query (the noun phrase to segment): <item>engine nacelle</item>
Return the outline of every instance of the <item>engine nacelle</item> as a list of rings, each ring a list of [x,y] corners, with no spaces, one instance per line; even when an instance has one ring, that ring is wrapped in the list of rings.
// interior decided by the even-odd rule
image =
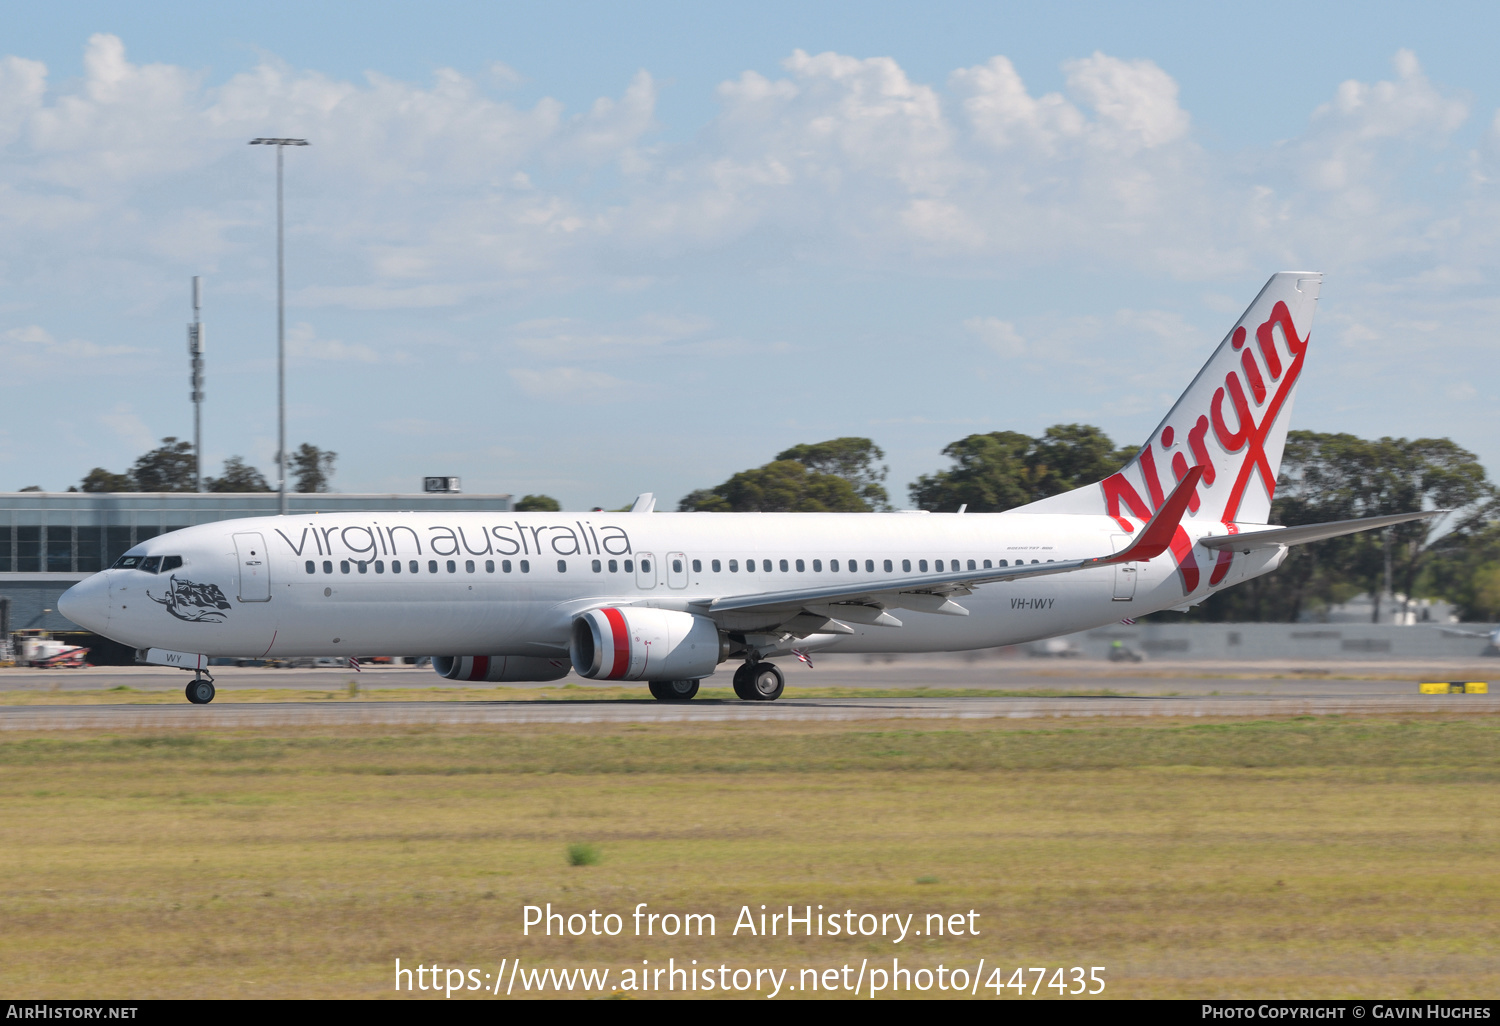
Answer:
[[[607,607],[587,612],[574,620],[570,653],[573,669],[586,678],[612,680],[686,680],[710,676],[727,654],[728,640],[722,637],[716,623],[709,618],[685,612],[645,607]]]
[[[542,682],[556,680],[566,676],[570,668],[566,659],[525,656],[473,656],[449,657],[433,656],[433,667],[437,673],[447,679],[477,682]]]

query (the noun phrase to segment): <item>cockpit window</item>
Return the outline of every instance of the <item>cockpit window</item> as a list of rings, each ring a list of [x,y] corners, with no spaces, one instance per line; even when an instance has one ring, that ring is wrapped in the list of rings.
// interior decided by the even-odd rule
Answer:
[[[144,558],[137,568],[148,573],[155,574],[159,572],[161,565],[162,557],[156,556],[150,556]]]
[[[118,558],[111,568],[114,569],[134,569],[138,568],[144,557],[138,554],[127,554]]]
[[[165,572],[180,568],[183,564],[183,557],[174,555],[163,557],[161,572]]]

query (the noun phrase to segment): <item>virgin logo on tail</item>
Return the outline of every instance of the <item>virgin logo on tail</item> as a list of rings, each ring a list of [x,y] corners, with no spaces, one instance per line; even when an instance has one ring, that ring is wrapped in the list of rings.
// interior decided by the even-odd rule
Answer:
[[[1264,490],[1263,508],[1268,511],[1275,488],[1286,428],[1281,419],[1302,372],[1308,337],[1299,336],[1287,302],[1277,299],[1268,318],[1255,329],[1255,346],[1247,346],[1248,332],[1243,325],[1236,327],[1229,341],[1231,352],[1240,354],[1225,370],[1204,412],[1200,411],[1207,390],[1195,385],[1131,463],[1101,483],[1107,512],[1127,533],[1135,530],[1129,516],[1145,522],[1165,499],[1158,457],[1171,468],[1175,481],[1181,481],[1192,466],[1203,467],[1203,479],[1188,508],[1195,516],[1206,501],[1217,520],[1233,530],[1248,489],[1256,479]],[[1172,543],[1186,595],[1197,589],[1201,575],[1188,533],[1179,526]],[[1233,553],[1221,551],[1209,582],[1216,585],[1227,575]],[[1127,475],[1136,471],[1146,491],[1145,499]],[[1169,422],[1180,417],[1187,421],[1186,432]],[[1215,370],[1216,358],[1206,370]],[[1185,435],[1186,446],[1177,445]]]

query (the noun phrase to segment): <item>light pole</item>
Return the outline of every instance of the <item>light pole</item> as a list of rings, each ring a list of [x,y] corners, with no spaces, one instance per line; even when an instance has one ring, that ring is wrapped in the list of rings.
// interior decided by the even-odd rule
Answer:
[[[287,146],[309,146],[307,139],[285,138],[258,138],[250,141],[250,145],[268,145],[276,147],[277,161],[277,287],[278,313],[278,440],[279,514],[287,515],[286,470],[285,399],[284,293],[283,171],[283,149]]]

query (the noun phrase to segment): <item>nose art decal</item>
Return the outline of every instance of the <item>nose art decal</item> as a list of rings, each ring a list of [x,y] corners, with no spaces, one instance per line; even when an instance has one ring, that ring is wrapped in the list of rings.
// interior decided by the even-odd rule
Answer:
[[[231,609],[230,604],[221,589],[215,583],[201,584],[179,579],[174,575],[169,579],[170,587],[165,598],[158,598],[147,591],[147,596],[156,602],[165,605],[169,613],[179,619],[190,622],[221,623],[226,619],[223,611]]]

